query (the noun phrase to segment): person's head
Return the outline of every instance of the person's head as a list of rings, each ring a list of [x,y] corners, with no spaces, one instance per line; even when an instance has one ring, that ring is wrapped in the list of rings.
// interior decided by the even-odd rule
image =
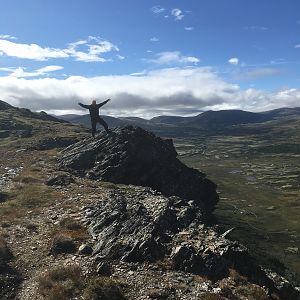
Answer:
[[[92,100],[92,105],[96,106],[94,105],[96,105],[96,100]]]

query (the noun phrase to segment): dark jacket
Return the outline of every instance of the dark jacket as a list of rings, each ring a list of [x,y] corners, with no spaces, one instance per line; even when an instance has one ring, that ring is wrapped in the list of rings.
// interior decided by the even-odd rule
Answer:
[[[107,100],[103,102],[95,105],[95,106],[91,104],[90,105],[86,105],[81,103],[77,103],[82,107],[88,109],[89,109],[89,113],[90,113],[91,120],[96,120],[99,116],[99,108],[106,104],[109,100]]]

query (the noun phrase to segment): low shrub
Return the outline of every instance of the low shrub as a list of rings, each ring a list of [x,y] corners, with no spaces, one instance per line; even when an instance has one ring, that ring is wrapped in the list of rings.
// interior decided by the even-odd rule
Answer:
[[[58,267],[48,271],[42,275],[39,279],[39,293],[49,300],[63,300],[74,299],[72,298],[81,292],[83,281],[81,274],[81,270],[79,266],[75,265],[68,266]]]
[[[53,238],[51,248],[51,252],[54,254],[68,253],[72,253],[76,252],[76,246],[73,240],[70,236],[63,233],[57,233]]]
[[[91,279],[88,283],[83,294],[83,299],[86,300],[124,300],[126,299],[122,292],[120,285],[117,281],[107,277],[98,277]]]
[[[199,296],[199,300],[225,300],[227,299],[218,294],[207,292]]]
[[[61,227],[66,229],[69,230],[79,230],[83,229],[83,226],[76,220],[70,217],[69,217],[62,219],[59,223]]]

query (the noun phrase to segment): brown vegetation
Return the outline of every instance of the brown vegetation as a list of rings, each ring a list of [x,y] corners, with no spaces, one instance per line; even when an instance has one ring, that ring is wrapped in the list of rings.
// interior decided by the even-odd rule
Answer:
[[[49,300],[66,300],[72,298],[77,294],[78,294],[82,286],[83,279],[81,275],[81,269],[77,265],[68,266],[58,267],[51,270],[43,274],[39,279],[39,293]]]

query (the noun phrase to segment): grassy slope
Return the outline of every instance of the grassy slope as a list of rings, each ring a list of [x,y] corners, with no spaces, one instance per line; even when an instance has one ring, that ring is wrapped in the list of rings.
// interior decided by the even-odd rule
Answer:
[[[220,193],[220,201],[216,213],[219,221],[227,227],[236,227],[231,236],[247,244],[263,263],[282,270],[282,265],[270,257],[271,256],[285,263],[296,274],[289,274],[290,278],[295,280],[299,285],[300,277],[299,251],[300,245],[300,144],[300,119],[281,119],[258,124],[251,124],[233,127],[227,130],[223,130],[213,134],[208,134],[200,136],[196,134],[189,138],[176,140],[177,148],[181,158],[188,165],[201,169],[218,184]]]

